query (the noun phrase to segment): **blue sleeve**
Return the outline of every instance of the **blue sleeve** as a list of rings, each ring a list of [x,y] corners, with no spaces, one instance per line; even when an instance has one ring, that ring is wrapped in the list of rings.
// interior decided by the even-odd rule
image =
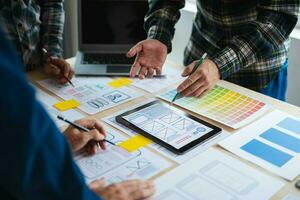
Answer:
[[[14,54],[10,46],[4,38],[0,30],[0,160],[0,200],[1,198],[1,193],[9,194],[13,199],[28,199],[32,200],[39,199],[48,200],[61,199],[86,200],[99,199],[97,195],[90,191],[86,184],[78,167],[74,162],[67,142],[50,118],[35,98],[34,90],[28,84],[20,63]]]

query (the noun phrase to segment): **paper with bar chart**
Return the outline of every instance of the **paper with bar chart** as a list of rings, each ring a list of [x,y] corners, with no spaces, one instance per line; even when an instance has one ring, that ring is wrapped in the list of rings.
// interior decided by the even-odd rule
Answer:
[[[99,150],[97,154],[93,156],[80,155],[75,157],[75,159],[85,178],[88,183],[99,178],[104,177],[106,184],[109,184],[124,181],[122,180],[139,179],[147,179],[163,171],[172,166],[172,164],[159,156],[156,155],[144,147],[134,152],[130,153],[120,147],[111,145],[107,142],[107,148],[105,151]],[[117,131],[107,128],[105,129],[107,134],[106,139],[117,144],[123,141],[129,139]]]
[[[175,101],[175,104],[196,113],[221,123],[232,128],[236,129],[241,127],[251,122],[266,113],[270,109],[270,105],[260,101],[252,98],[233,91],[221,86],[216,85],[207,95],[201,98],[189,97],[182,98]],[[176,90],[171,90],[157,96],[160,98],[170,102],[176,94]]]
[[[292,180],[300,174],[300,119],[291,116],[281,111],[275,110],[259,120],[243,129],[219,143],[219,145],[235,154],[260,166],[288,180]]]
[[[41,86],[57,95],[63,99],[66,100],[74,99],[80,103],[79,109],[89,114],[95,114],[102,111],[112,107],[129,101],[139,96],[140,94],[133,90],[127,87],[124,87],[116,89],[108,85],[108,83],[113,80],[108,78],[89,79],[73,78],[72,81],[75,86],[74,88],[68,83],[64,85],[59,84],[56,80],[50,79],[42,80],[38,82]]]
[[[234,200],[243,199],[241,200],[270,199],[278,190],[284,186],[285,181],[266,174],[245,164],[238,160],[214,149],[208,149],[205,153],[197,155],[191,160],[186,163],[181,165],[169,173],[162,176],[155,180],[155,184],[157,189],[155,199],[164,200],[212,200],[210,199]]]

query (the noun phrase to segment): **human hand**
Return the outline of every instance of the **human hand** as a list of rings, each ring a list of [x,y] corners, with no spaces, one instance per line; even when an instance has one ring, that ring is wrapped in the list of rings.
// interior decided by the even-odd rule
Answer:
[[[127,54],[128,57],[132,57],[136,56],[135,61],[132,67],[130,74],[131,77],[135,77],[136,74],[139,69],[139,77],[140,79],[144,79],[146,77],[151,78],[156,72],[156,75],[161,75],[162,69],[162,67],[166,59],[167,53],[167,46],[159,41],[154,39],[146,39],[136,44],[135,46],[131,48]]]
[[[91,130],[88,132],[83,132],[76,128],[70,125],[64,132],[65,137],[66,137],[70,144],[71,148],[73,152],[86,151],[87,153],[92,155],[97,153],[97,150],[98,146],[96,141],[103,141],[101,142],[100,142],[100,146],[104,151],[106,148],[104,141],[106,133],[100,122],[94,119],[83,119],[75,122],[76,123]]]
[[[107,200],[136,200],[149,199],[155,192],[155,190],[154,183],[151,181],[131,180],[105,186],[104,179],[100,179],[93,182],[89,185],[90,189],[100,196],[102,199]]]
[[[193,74],[189,75],[192,71],[196,63],[195,61],[191,63],[191,64],[187,66],[182,74],[183,78],[189,76],[185,81],[178,86],[177,90],[180,94],[180,97],[192,96],[196,97],[200,97],[207,93],[220,79],[220,75],[219,70],[215,63],[209,59],[206,59],[203,63]]]
[[[72,68],[69,63],[67,63],[64,59],[56,58],[51,58],[53,59],[48,59],[46,63],[44,65],[44,69],[46,73],[47,74],[55,77],[58,78],[59,82],[62,84],[64,84],[68,82],[68,80],[64,77],[66,77],[70,80],[71,80],[74,74],[74,72]]]

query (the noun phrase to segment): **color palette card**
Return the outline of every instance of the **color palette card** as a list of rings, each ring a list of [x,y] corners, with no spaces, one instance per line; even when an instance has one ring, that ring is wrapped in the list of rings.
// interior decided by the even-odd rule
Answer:
[[[281,111],[275,110],[259,120],[243,129],[219,143],[219,145],[237,155],[262,167],[288,180],[292,180],[300,174],[300,118],[293,117]]]
[[[179,99],[174,102],[175,104],[191,111],[195,113],[199,114],[228,126],[235,129],[239,128],[251,122],[264,114],[269,110],[271,106],[265,103],[255,99],[246,96],[223,87],[218,85],[216,85],[207,95],[201,98],[187,97]],[[176,90],[171,90],[158,96],[158,97],[170,102],[176,94]]]

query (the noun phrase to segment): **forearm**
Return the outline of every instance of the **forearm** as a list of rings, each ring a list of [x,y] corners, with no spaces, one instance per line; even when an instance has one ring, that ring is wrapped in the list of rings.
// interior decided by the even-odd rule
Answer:
[[[270,1],[268,2],[274,2],[267,5],[261,3],[259,7],[257,20],[249,23],[244,26],[243,34],[237,35],[232,38],[228,46],[222,49],[212,56],[212,59],[218,66],[223,80],[232,74],[257,62],[258,58],[269,58],[273,53],[278,51],[279,49],[288,38],[291,32],[296,25],[299,6],[299,2],[297,1],[289,7],[285,4],[285,9],[280,10],[280,8],[284,8],[284,4],[280,6],[274,3],[276,1]]]
[[[65,16],[63,4],[63,0],[50,0],[48,1],[42,1],[41,6],[42,20],[42,24],[41,39],[42,47],[47,49],[53,56],[62,57],[62,47],[63,33]]]
[[[149,0],[149,11],[146,16],[145,19],[145,28],[148,34],[148,38],[158,40],[166,45],[168,49],[168,52],[170,52],[172,48],[171,42],[174,36],[175,29],[174,27],[180,17],[180,12],[179,10],[184,7],[186,1],[182,0],[172,0],[168,1],[156,0]]]

